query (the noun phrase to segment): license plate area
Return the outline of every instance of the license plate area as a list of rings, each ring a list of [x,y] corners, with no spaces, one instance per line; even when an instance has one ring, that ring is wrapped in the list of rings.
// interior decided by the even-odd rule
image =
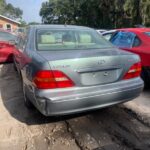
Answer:
[[[80,75],[81,79],[81,83],[84,85],[93,85],[104,84],[114,82],[118,80],[120,75],[120,69],[114,69],[116,70],[112,70],[98,71],[93,72],[81,73]]]

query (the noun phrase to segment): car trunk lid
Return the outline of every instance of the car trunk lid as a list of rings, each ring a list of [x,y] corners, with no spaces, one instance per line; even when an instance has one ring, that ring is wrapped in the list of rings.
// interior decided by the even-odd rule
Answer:
[[[74,82],[76,86],[92,86],[96,85],[112,83],[112,82],[116,82],[121,79],[123,72],[124,65],[125,59],[124,55],[129,55],[129,53],[122,52],[116,49],[106,49],[102,50],[93,50],[81,51],[77,51],[51,52],[53,51],[45,52],[40,52],[42,56],[46,58],[48,60],[52,70],[59,70],[63,72]]]

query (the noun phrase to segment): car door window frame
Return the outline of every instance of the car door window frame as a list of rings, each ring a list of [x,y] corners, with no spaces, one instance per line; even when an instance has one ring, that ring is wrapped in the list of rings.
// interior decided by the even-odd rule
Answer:
[[[136,35],[133,42],[132,46],[133,48],[136,47],[140,46],[142,42],[138,36]],[[135,40],[138,39],[139,43],[138,45],[135,45]]]

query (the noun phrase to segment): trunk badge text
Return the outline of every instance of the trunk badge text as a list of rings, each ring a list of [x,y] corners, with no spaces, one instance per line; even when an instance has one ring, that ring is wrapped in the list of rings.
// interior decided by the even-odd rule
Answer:
[[[60,65],[56,66],[54,66],[52,67],[56,69],[61,68],[69,68],[71,66],[69,65]]]

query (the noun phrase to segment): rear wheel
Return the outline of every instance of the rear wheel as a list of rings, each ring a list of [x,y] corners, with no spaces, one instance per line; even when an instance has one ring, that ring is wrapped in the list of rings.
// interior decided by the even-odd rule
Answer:
[[[22,87],[24,99],[25,106],[29,109],[35,108],[34,107],[33,105],[27,96],[24,84],[22,81],[22,85],[23,89]]]
[[[144,82],[145,88],[150,88],[150,68],[142,68],[142,72],[141,76]]]
[[[16,66],[14,56],[13,59],[13,66],[15,71],[17,71],[17,67]]]

